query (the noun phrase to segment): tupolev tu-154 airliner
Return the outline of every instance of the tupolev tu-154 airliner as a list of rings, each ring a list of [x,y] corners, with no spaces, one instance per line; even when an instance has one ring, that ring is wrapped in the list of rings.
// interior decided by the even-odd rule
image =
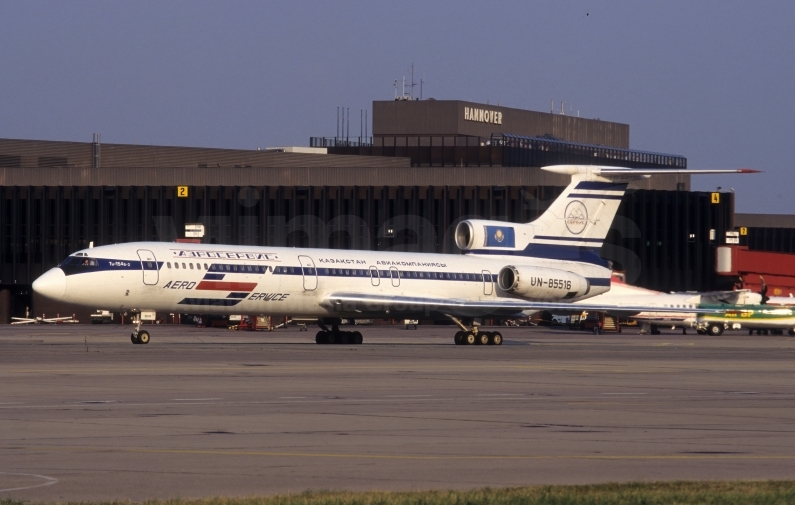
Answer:
[[[458,325],[455,344],[502,344],[501,333],[478,330],[477,319],[486,316],[514,317],[527,310],[552,310],[570,307],[571,302],[580,301],[576,310],[604,311],[605,307],[581,301],[610,290],[611,268],[598,254],[629,182],[654,175],[715,173],[749,173],[755,170],[633,169],[601,166],[559,165],[542,169],[571,177],[571,183],[539,218],[527,224],[472,219],[460,222],[455,231],[455,242],[465,254],[441,254],[143,242],[99,246],[76,252],[33,282],[33,291],[47,298],[88,307],[139,314],[136,327],[131,336],[132,343],[147,344],[151,335],[141,328],[141,313],[154,311],[202,314],[231,314],[288,315],[318,320],[317,343],[362,343],[361,333],[339,331],[340,318],[446,318]],[[625,312],[644,311],[649,307],[621,307]]]

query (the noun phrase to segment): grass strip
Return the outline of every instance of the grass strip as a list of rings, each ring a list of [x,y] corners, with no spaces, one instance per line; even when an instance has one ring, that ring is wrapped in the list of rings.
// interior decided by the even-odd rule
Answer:
[[[309,491],[298,494],[289,494],[261,497],[151,500],[140,503],[147,505],[609,505],[678,505],[682,504],[733,505],[774,505],[795,504],[795,481],[705,481],[701,482],[679,481],[677,482],[608,484],[572,486],[535,486],[497,489],[487,488],[465,491],[367,492],[329,491]],[[66,502],[70,505],[129,505],[131,502]],[[0,499],[0,505],[29,505],[30,502],[8,499]]]

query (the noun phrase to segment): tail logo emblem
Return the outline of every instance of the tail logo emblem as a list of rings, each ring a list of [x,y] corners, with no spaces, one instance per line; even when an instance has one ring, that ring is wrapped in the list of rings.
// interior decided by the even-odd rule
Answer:
[[[587,209],[583,203],[578,200],[573,200],[567,206],[565,212],[565,223],[567,228],[572,234],[579,235],[585,230],[588,222],[588,214]]]
[[[502,230],[498,229],[495,233],[494,235],[494,239],[499,243],[500,243],[504,242],[505,236]]]

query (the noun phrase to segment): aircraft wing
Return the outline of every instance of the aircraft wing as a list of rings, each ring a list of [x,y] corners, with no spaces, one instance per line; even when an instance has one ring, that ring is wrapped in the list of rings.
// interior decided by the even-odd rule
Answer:
[[[596,303],[592,304],[582,303],[573,304],[569,302],[539,302],[513,298],[468,299],[413,296],[388,296],[363,293],[342,292],[330,294],[326,297],[325,304],[336,311],[348,313],[369,313],[378,312],[424,314],[437,313],[468,317],[478,317],[488,315],[514,315],[526,311],[565,311],[576,313],[585,311],[606,312],[619,315],[632,315],[642,312],[683,313],[683,308],[642,306],[622,306]],[[708,314],[722,313],[726,310],[714,308],[707,309],[695,308],[687,309],[687,313]]]

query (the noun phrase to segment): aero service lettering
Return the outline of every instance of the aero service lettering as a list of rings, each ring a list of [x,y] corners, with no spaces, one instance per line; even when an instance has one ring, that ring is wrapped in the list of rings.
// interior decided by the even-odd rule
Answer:
[[[196,286],[196,282],[175,280],[176,281],[169,281],[162,289],[192,289]]]
[[[254,301],[284,301],[290,294],[274,293],[253,293],[247,300]]]

